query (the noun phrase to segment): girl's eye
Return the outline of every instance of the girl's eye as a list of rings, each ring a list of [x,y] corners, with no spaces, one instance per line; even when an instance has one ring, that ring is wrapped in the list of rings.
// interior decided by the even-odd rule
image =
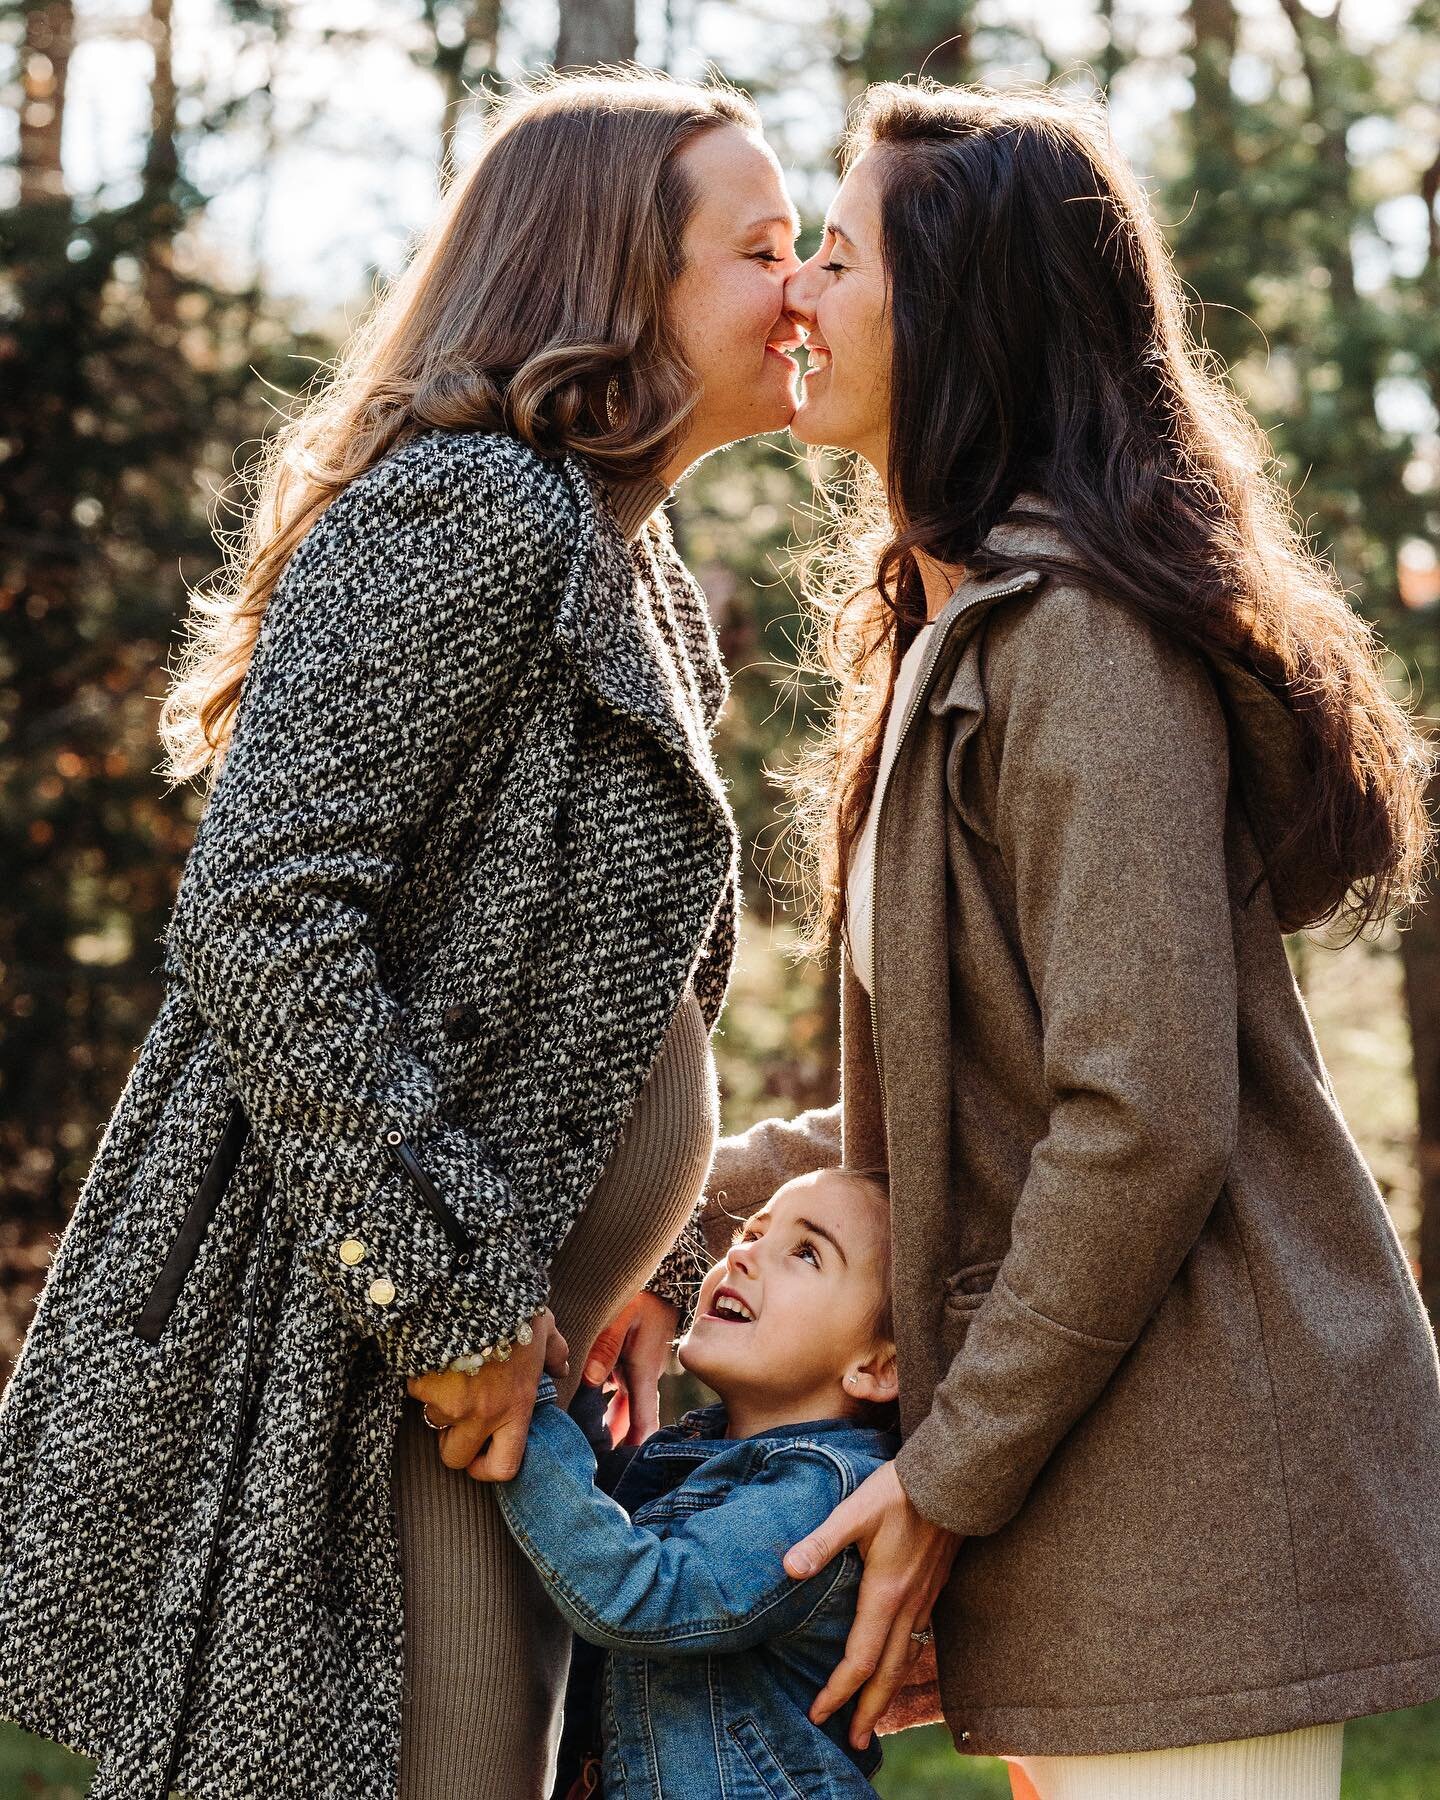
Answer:
[[[807,1260],[814,1266],[818,1268],[820,1264],[819,1254],[812,1240],[804,1240],[796,1247],[795,1254]]]

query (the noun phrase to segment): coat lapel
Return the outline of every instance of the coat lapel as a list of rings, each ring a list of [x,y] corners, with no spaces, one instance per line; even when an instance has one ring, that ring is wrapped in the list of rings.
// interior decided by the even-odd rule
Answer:
[[[578,517],[575,551],[557,616],[557,633],[594,694],[611,710],[637,723],[661,742],[678,762],[693,764],[693,744],[665,669],[665,649],[657,626],[640,604],[636,571],[626,540],[595,492],[594,479],[577,457],[567,456],[562,469],[576,496]]]

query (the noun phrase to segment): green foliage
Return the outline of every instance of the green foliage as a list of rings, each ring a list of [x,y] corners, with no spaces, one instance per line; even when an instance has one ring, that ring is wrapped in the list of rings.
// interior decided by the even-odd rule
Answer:
[[[213,497],[270,416],[257,375],[273,362],[274,330],[259,297],[165,274],[158,289],[156,247],[174,228],[175,188],[161,203],[162,232],[148,203],[82,211],[63,200],[19,207],[4,218],[3,353],[8,389],[0,456],[0,854],[11,885],[0,925],[0,1176],[14,1209],[53,1219],[76,1189],[94,1149],[94,1137],[160,998],[157,941],[195,816],[194,796],[164,793],[157,778],[156,703],[189,581],[206,575],[218,561],[209,521]]]
[[[1425,243],[1421,197],[1435,132],[1409,134],[1404,122],[1421,117],[1440,67],[1433,32],[1435,5],[1416,5],[1391,41],[1372,48],[1346,37],[1338,10],[1325,18],[1290,0],[1261,29],[1220,0],[1189,8],[1195,32],[1194,105],[1171,148],[1163,206],[1179,268],[1199,306],[1198,327],[1260,419],[1317,545],[1331,556],[1357,602],[1432,686],[1440,672],[1440,611],[1402,605],[1397,563],[1407,539],[1430,543],[1437,535],[1436,407],[1440,404],[1440,320],[1434,247]]]

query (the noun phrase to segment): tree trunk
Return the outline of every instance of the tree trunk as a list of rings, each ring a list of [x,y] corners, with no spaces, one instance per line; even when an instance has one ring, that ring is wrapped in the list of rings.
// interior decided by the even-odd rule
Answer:
[[[18,152],[19,200],[24,205],[68,199],[61,158],[64,110],[69,60],[74,47],[75,23],[73,0],[49,0],[48,4],[29,5],[24,11],[24,33],[20,58],[23,83]]]
[[[1238,41],[1238,20],[1232,0],[1192,0],[1189,9],[1192,31],[1195,107],[1193,134],[1197,148],[1202,148],[1213,158],[1223,158],[1227,167],[1238,168],[1234,102],[1231,86],[1231,70]]]
[[[461,34],[452,42],[442,38],[436,30],[433,47],[433,68],[443,92],[441,156],[441,180],[447,186],[456,173],[454,146],[459,122],[472,97],[472,85],[495,75],[498,59],[498,45],[501,22],[501,0],[474,0],[465,13]],[[426,14],[433,31],[436,23],[433,6],[427,5]]]
[[[1421,1290],[1432,1319],[1440,1323],[1440,896],[1435,894],[1401,935],[1401,955],[1418,1103],[1417,1153],[1420,1203],[1418,1242]],[[1438,773],[1431,783],[1431,807],[1440,807],[1440,777]]]
[[[174,240],[182,221],[175,188],[179,178],[177,95],[173,57],[172,0],[152,0],[146,34],[152,50],[153,66],[150,91],[151,123],[142,178],[148,224],[144,264],[144,291],[156,341],[166,347],[174,344],[178,337],[177,285],[174,270]]]
[[[920,73],[947,86],[974,79],[973,50],[974,21],[972,0],[878,0],[872,8],[860,51],[860,65],[856,72],[862,83],[902,78]]]
[[[635,0],[560,0],[558,33],[555,60],[556,68],[573,68],[630,61],[634,59],[637,47]]]

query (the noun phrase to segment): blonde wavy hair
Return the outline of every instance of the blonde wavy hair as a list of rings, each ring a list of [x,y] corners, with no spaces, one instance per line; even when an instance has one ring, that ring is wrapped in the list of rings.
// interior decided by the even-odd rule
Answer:
[[[161,710],[160,734],[171,784],[218,773],[266,606],[294,550],[335,496],[398,445],[427,429],[504,431],[546,456],[578,451],[616,479],[636,479],[661,470],[678,446],[700,393],[668,317],[669,293],[682,265],[682,239],[696,199],[677,154],[700,132],[728,125],[758,131],[759,118],[747,96],[719,83],[694,84],[629,67],[575,75],[547,74],[512,90],[492,112],[481,153],[454,185],[408,265],[350,341],[316,394],[269,440],[253,471],[242,478],[244,525],[226,544],[227,563],[207,589],[193,591],[183,650]]]

